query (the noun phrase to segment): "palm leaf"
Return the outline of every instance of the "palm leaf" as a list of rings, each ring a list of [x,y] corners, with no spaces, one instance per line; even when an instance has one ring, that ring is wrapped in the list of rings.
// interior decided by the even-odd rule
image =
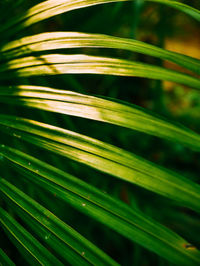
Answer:
[[[75,32],[48,32],[22,38],[16,41],[10,42],[1,48],[1,55],[4,60],[12,59],[19,56],[23,56],[34,52],[68,48],[79,48],[83,47],[100,48],[111,48],[122,49],[130,51],[144,54],[156,57],[162,59],[170,61],[186,68],[200,74],[200,61],[194,58],[177,53],[169,51],[137,40],[134,40],[105,35],[92,34],[88,34]]]
[[[10,259],[4,252],[1,248],[0,250],[0,263],[1,261],[2,265],[6,265],[13,266],[15,265]]]
[[[96,97],[68,91],[63,91],[45,87],[20,85],[22,86],[0,87],[0,101],[3,103],[13,104],[28,107],[36,108],[42,110],[48,111],[90,119],[109,123],[135,130],[136,130],[173,141],[181,143],[186,146],[197,151],[200,151],[200,136],[194,132],[179,124],[160,117],[153,113],[143,108],[133,105],[128,105],[124,102],[123,104],[117,102],[112,99],[112,101]]]
[[[26,230],[19,224],[5,211],[1,208],[0,209],[0,223],[5,231],[10,235],[12,241],[18,246],[19,246],[19,250],[21,251],[22,257],[23,255],[30,265],[51,265],[52,263],[55,265],[64,265],[53,256],[46,248],[41,245],[39,241],[38,241]]]
[[[158,224],[149,217],[147,217],[138,210],[134,209],[119,201],[114,199],[77,178],[66,173],[39,160],[17,150],[12,149],[8,147],[4,147],[1,155],[15,165],[26,181],[35,183],[43,189],[60,198],[66,203],[71,205],[78,210],[115,230],[131,240],[149,249],[166,258],[170,255],[171,261],[178,264],[189,263],[197,263],[200,256],[200,253],[196,251],[190,253],[185,249],[186,241],[171,231]]]
[[[25,15],[19,15],[11,19],[1,27],[0,32],[4,32],[4,35],[6,35],[5,31],[9,29],[9,31],[7,31],[7,35],[12,34],[36,23],[49,18],[53,16],[77,9],[93,6],[98,4],[102,4],[116,2],[120,2],[131,1],[129,0],[66,0],[47,0],[29,9]],[[148,2],[153,2],[166,5],[173,8],[177,9],[183,12],[197,20],[200,21],[200,11],[196,9],[184,4],[177,1],[167,0],[144,0]]]
[[[180,202],[184,205],[199,212],[200,186],[179,175],[145,160],[131,153],[125,151],[116,147],[71,131],[30,120],[12,116],[0,115],[0,129],[9,134],[43,148],[84,164],[101,171],[107,173],[124,180],[138,185],[155,192]]]
[[[54,264],[69,263],[73,265],[118,265],[114,260],[35,200],[35,195],[28,196],[21,189],[20,183],[27,182],[52,195],[57,195],[60,200],[115,231],[133,242],[137,243],[171,262],[180,265],[199,265],[200,255],[196,248],[191,248],[187,241],[137,209],[133,209],[115,198],[107,195],[90,185],[44,162],[29,155],[31,151],[26,145],[26,141],[44,151],[57,154],[115,177],[154,192],[172,200],[177,204],[199,212],[200,185],[174,172],[150,162],[134,154],[102,141],[58,127],[19,117],[0,114],[0,130],[4,133],[11,135],[13,139],[17,138],[20,142],[13,141],[15,149],[7,147],[3,143],[0,147],[0,159],[4,166],[18,171],[20,179],[16,180],[12,178],[13,171],[9,173],[13,184],[5,178],[0,178],[0,191],[4,209],[0,208],[0,222],[3,228],[29,264],[49,265]],[[163,60],[167,60],[200,74],[200,63],[197,59],[162,49],[139,41],[104,35],[69,32],[43,33],[22,38],[18,40],[12,41],[15,34],[34,24],[62,13],[99,4],[121,2],[127,2],[127,0],[48,0],[40,3],[23,13],[12,17],[0,28],[2,38],[0,46],[1,54],[0,79],[3,84],[13,84],[12,79],[45,75],[75,74],[97,74],[148,78],[166,81],[170,81],[200,90],[200,81],[198,77],[157,66],[121,59],[97,56],[82,55],[50,54],[51,50],[70,48],[82,48],[86,47],[97,48],[121,49],[153,56]],[[112,100],[44,87],[22,85],[10,87],[6,85],[0,87],[0,103],[11,104],[34,108],[41,110],[86,118],[121,126],[177,142],[199,151],[199,135],[182,126],[136,106]],[[146,0],[146,1],[165,5],[178,10],[200,21],[200,11],[177,1],[171,0]],[[13,265],[4,252],[0,249],[0,263]],[[10,210],[16,214],[14,218],[9,214]],[[21,0],[15,2],[15,6],[20,6]],[[48,197],[44,200],[49,207]],[[16,222],[19,216],[22,224]],[[20,152],[24,148],[27,153]],[[5,20],[5,14],[0,20]]]
[[[76,55],[53,54],[51,55],[46,55],[35,57],[31,56],[18,59],[10,60],[9,63],[2,64],[0,67],[0,80],[7,80],[14,77],[20,77],[44,75],[73,74],[102,74],[122,76],[129,76],[134,77],[134,76],[154,79],[171,81],[179,83],[193,88],[200,89],[200,79],[184,74],[170,70],[164,68],[127,60],[117,59],[104,57],[83,55],[84,54]]]
[[[21,219],[24,220],[30,227],[31,222],[36,225],[32,227],[35,233],[41,238],[41,234],[42,230],[48,232],[48,234],[43,234],[42,236],[53,249],[55,249],[55,241],[57,246],[56,250],[61,249],[59,253],[63,252],[63,257],[69,261],[73,264],[82,265],[89,265],[97,263],[99,265],[118,265],[113,260],[95,246],[66,224],[59,219],[49,211],[25,194],[3,178],[1,178],[0,181],[1,185],[0,189],[2,197],[5,197],[8,202],[17,206],[16,210],[21,214],[22,212]],[[40,226],[43,228],[39,230]]]

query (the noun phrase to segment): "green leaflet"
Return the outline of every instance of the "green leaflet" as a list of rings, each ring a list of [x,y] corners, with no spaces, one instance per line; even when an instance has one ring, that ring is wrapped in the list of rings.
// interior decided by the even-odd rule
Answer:
[[[4,252],[1,248],[0,250],[0,265],[2,265],[15,266],[15,265],[10,259]]]
[[[54,16],[60,14],[73,10],[90,6],[101,4],[116,2],[124,2],[130,0],[49,0],[41,3],[29,9],[25,15],[15,17],[10,19],[9,22],[1,26],[0,32],[4,32],[4,35],[8,34],[8,36],[36,23],[46,19]],[[187,14],[200,22],[200,11],[196,9],[184,4],[177,1],[167,0],[145,0],[149,2],[154,2],[166,5],[179,10]]]
[[[22,77],[40,75],[44,75],[73,74],[102,74],[122,76],[132,76],[143,77],[153,79],[163,80],[170,81],[182,84],[193,88],[200,89],[200,79],[191,76],[167,69],[142,63],[119,59],[109,58],[105,57],[82,55],[74,55],[54,54],[49,55],[45,55],[36,57],[31,56],[18,59],[11,60],[7,63],[3,63],[0,67],[0,80],[7,80],[14,77]]]
[[[39,186],[43,189],[48,191],[53,195],[55,195],[85,214],[90,216],[113,229],[133,241],[149,249],[166,258],[171,260],[171,262],[183,265],[189,263],[198,263],[200,256],[199,252],[195,251],[189,252],[185,247],[186,241],[171,231],[157,223],[148,217],[144,216],[140,211],[133,209],[120,201],[116,200],[79,179],[68,174],[50,165],[17,150],[5,146],[1,151],[0,154],[10,162],[12,162],[23,175],[26,181],[37,184]]]
[[[5,198],[10,203],[15,206],[14,210],[18,213],[23,214],[19,216],[25,221],[39,237],[43,239],[47,244],[61,254],[64,259],[68,261],[73,265],[119,265],[109,257],[90,242],[83,237],[73,229],[59,219],[53,214],[7,181],[2,178],[0,180],[0,190],[1,196]]]
[[[30,265],[60,265],[58,266],[64,265],[43,246],[26,230],[17,222],[5,211],[1,208],[0,209],[0,223],[2,227],[11,239],[19,248],[19,250],[24,257]],[[5,265],[7,264],[2,264]]]
[[[112,175],[121,179],[138,185],[179,202],[183,205],[200,212],[200,207],[199,203],[200,197],[200,186],[192,181],[164,168],[147,161],[140,157],[116,147],[92,138],[67,130],[39,122],[21,118],[4,115],[0,115],[0,129],[13,136],[29,142],[39,147],[56,153],[94,168],[101,171]]]
[[[160,117],[147,110],[135,105],[129,105],[118,103],[113,100],[111,101],[100,98],[68,91],[63,91],[45,87],[20,85],[22,86],[0,87],[0,102],[36,108],[43,110],[81,117],[109,123],[135,130],[177,142],[181,143],[186,146],[200,152],[200,136],[194,132],[184,127],[177,123],[177,124]]]
[[[22,38],[16,41],[11,42],[7,44],[1,48],[1,55],[3,59],[12,59],[19,56],[23,56],[27,54],[38,51],[44,51],[57,49],[70,48],[89,47],[96,48],[94,47],[123,49],[135,52],[141,53],[160,58],[161,59],[170,61],[193,71],[200,74],[200,61],[194,58],[160,48],[153,45],[147,44],[141,41],[128,39],[111,36],[94,34],[89,34],[74,32],[51,32],[47,33],[43,33],[35,35]]]

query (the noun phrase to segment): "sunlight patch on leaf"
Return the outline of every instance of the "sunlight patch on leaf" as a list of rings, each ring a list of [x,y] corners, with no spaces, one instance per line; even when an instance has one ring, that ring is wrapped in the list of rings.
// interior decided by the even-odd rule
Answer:
[[[82,33],[74,32],[50,32],[48,33],[43,33],[32,36],[25,37],[16,41],[11,42],[7,44],[1,48],[1,54],[2,58],[11,59],[38,51],[42,51],[58,49],[75,48],[85,47],[96,48],[112,48],[129,50],[129,51],[141,53],[156,57],[173,62],[179,65],[189,69],[199,74],[200,74],[200,60],[174,52],[168,51],[164,49],[136,40],[134,40],[105,35],[91,34]]]
[[[197,151],[200,151],[200,135],[199,135],[180,124],[170,121],[163,117],[160,117],[152,112],[133,104],[127,105],[125,102],[119,103],[114,100],[108,100],[97,97],[82,94],[70,91],[59,90],[45,87],[20,85],[22,86],[0,87],[0,102],[35,108],[42,110],[80,117],[99,121],[113,124],[135,130],[177,142],[181,143]]]
[[[129,0],[47,0],[29,9],[25,15],[19,15],[9,20],[10,21],[1,27],[0,32],[4,32],[8,30],[6,34],[11,35],[27,27],[44,20],[63,13],[74,10],[87,7],[96,5],[101,4],[131,1]],[[200,11],[196,9],[177,1],[165,0],[144,0],[148,2],[153,2],[166,5],[172,8],[174,8],[182,12],[183,12],[197,20],[200,21]]]
[[[174,71],[160,67],[137,62],[120,59],[111,58],[105,57],[94,56],[90,56],[82,54],[78,55],[51,54],[35,57],[31,56],[12,60],[6,63],[3,63],[0,67],[0,80],[5,80],[9,79],[13,77],[25,77],[39,75],[47,75],[70,74],[100,74],[122,76],[139,77],[143,77],[153,79],[163,80],[170,81],[182,84],[193,88],[200,89],[200,80],[194,77]]]

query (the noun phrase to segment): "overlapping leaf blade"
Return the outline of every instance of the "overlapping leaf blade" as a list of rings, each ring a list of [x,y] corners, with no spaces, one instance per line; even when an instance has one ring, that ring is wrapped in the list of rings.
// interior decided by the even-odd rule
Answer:
[[[101,265],[118,265],[110,257],[100,250],[90,242],[83,237],[72,228],[63,222],[59,219],[53,214],[7,181],[1,177],[0,182],[0,190],[1,194],[8,202],[17,207],[15,212],[23,213],[20,218],[23,220],[30,226],[34,229],[35,234],[38,234],[41,238],[41,232],[49,232],[43,235],[43,239],[45,239],[49,245],[58,250],[59,248],[63,257],[71,263],[77,265],[92,265],[96,264]]]
[[[200,255],[197,251],[189,252],[185,247],[186,241],[175,234],[144,215],[138,210],[132,209],[120,201],[116,200],[102,192],[80,180],[62,171],[26,154],[8,147],[4,147],[1,151],[1,155],[16,166],[19,172],[23,174],[26,181],[35,183],[43,189],[48,191],[53,195],[55,195],[85,214],[90,216],[102,223],[110,227],[131,240],[138,243],[147,248],[168,259],[169,252],[171,255],[170,260],[179,264],[194,263],[198,262]]]
[[[6,116],[0,116],[1,129],[7,133],[45,149],[52,151],[117,177],[141,186],[177,201],[182,205],[199,211],[200,186],[172,172],[148,162],[134,155],[107,144],[75,133],[32,121],[22,119],[16,120],[12,117]],[[139,109],[123,106],[123,111],[118,110],[122,108],[122,104],[113,103],[100,99],[73,94],[73,96],[81,102],[77,103],[71,98],[66,101],[66,93],[64,103],[60,93],[53,91],[34,92],[22,86],[24,95],[20,95],[20,104],[50,111],[74,115],[120,125],[176,141],[179,137],[185,136],[180,142],[193,148],[199,149],[199,136],[184,128],[180,128],[154,117],[150,114]],[[64,55],[53,55],[51,56],[28,57],[14,60],[1,66],[0,79],[7,80],[12,77],[21,76],[30,76],[44,74],[83,73],[91,73],[146,77],[177,82],[200,90],[200,80],[180,73],[130,61],[80,55],[64,57],[68,62],[63,62]],[[71,192],[62,178],[67,178],[72,181],[65,173],[59,172],[59,179],[55,169],[51,168],[49,172],[45,172],[40,162],[28,156],[16,151],[14,159],[11,155],[14,150],[10,150],[8,159],[24,167],[30,171],[20,170],[26,176],[44,189],[49,189],[52,193],[57,191],[62,199],[84,212],[88,211],[93,218],[98,214],[98,207],[103,209],[101,200],[104,200],[104,211],[115,205],[111,199],[105,198],[94,190],[92,197],[94,201],[94,195],[99,197],[95,198],[97,206],[90,210],[90,204],[95,204],[84,194],[83,189],[88,189],[87,185],[79,184],[71,185]],[[5,38],[38,22],[64,12],[93,5],[114,2],[122,2],[127,0],[49,0],[37,5],[29,10],[26,14],[10,19],[6,25],[1,27],[0,31],[4,34]],[[80,33],[74,33],[78,39],[78,43],[72,42],[71,47],[101,47],[126,49],[152,55],[165,60],[170,60],[195,72],[199,73],[199,61],[194,59],[166,51],[134,41],[118,39],[114,37],[95,35],[96,40],[91,40],[92,36],[80,35]],[[67,250],[67,242],[53,234],[41,224],[44,220],[39,221],[30,216],[31,204],[24,211],[21,205],[30,203],[29,198],[5,180],[1,179],[1,192],[17,206],[16,211],[23,214],[24,221],[38,234],[41,239],[47,236],[48,244],[65,260],[62,250]],[[162,231],[163,236],[160,246],[159,242],[151,248],[149,243],[143,245],[160,255],[179,265],[199,265],[199,254],[194,250],[186,250],[183,239],[168,231]],[[27,52],[24,48],[39,51],[47,50],[47,44],[50,49],[59,49],[66,48],[66,39],[55,42],[47,39],[53,35],[40,35],[36,37],[46,37],[45,41],[18,49],[9,51],[6,56],[24,56]],[[176,1],[164,0],[146,0],[152,2],[157,2],[177,9],[200,21],[200,11]],[[120,232],[129,227],[125,227],[127,216],[135,214],[124,207],[124,211],[117,209],[120,205],[115,208],[118,213],[118,219],[122,219],[120,215],[124,216],[124,227],[117,231]],[[151,121],[148,129],[144,129],[139,121],[131,121],[132,116],[140,119],[142,114],[144,121]],[[78,255],[82,266],[92,262],[83,258],[88,253],[84,251]],[[12,103],[17,103],[17,98],[8,99],[5,92],[1,92],[2,100]],[[39,164],[38,170],[24,164],[27,159]],[[150,220],[148,222],[143,216],[145,222],[141,231],[148,225],[152,228],[156,229]],[[163,132],[156,133],[156,125],[163,125]],[[55,102],[62,103],[62,107],[51,108]],[[68,256],[68,261],[77,262],[77,258]],[[105,257],[106,263],[115,264],[111,259]],[[142,239],[134,239],[130,239],[142,244]],[[66,195],[72,195],[72,189],[74,198],[66,198]],[[79,106],[83,108],[78,114],[77,111]],[[7,155],[4,147],[1,154]],[[131,231],[124,230],[124,236]],[[82,197],[87,203],[81,204]],[[120,224],[115,224],[115,228],[120,228]],[[67,97],[73,97],[67,91]],[[35,172],[37,175],[32,175],[29,171]],[[168,250],[163,250],[166,243]],[[92,99],[92,104],[87,102]],[[42,175],[37,173],[42,170]],[[101,257],[98,265],[101,265]],[[137,217],[141,218],[138,212]],[[148,243],[148,236],[145,239]],[[20,205],[16,204],[16,199]]]
[[[198,89],[200,89],[200,79],[181,73],[160,67],[132,61],[127,60],[104,57],[83,55],[83,54],[78,55],[51,54],[35,57],[31,56],[12,60],[6,63],[3,63],[0,67],[0,80],[7,80],[14,77],[22,77],[40,75],[46,75],[71,74],[101,74],[123,76],[139,77],[143,77],[152,79],[165,80],[174,82]]]
[[[162,118],[151,112],[135,105],[130,105],[119,103],[113,100],[108,100],[97,97],[82,94],[69,91],[63,91],[45,87],[21,85],[22,86],[0,87],[0,102],[36,108],[43,110],[81,117],[109,123],[140,131],[149,134],[177,142],[179,142],[195,150],[200,151],[200,136],[187,128],[166,119]]]
[[[0,264],[5,265],[11,266],[15,266],[15,265],[5,253],[1,248],[0,250]]]
[[[5,211],[1,208],[0,209],[0,224],[11,239],[18,247],[21,253],[30,265],[59,265],[59,266],[63,265],[59,260],[48,251],[45,247],[41,245],[39,241],[37,240],[14,219]],[[5,265],[7,264],[2,264]]]
[[[179,202],[183,205],[193,209],[199,212],[200,189],[199,185],[173,172],[147,161],[140,157],[116,147],[89,137],[67,130],[46,124],[22,118],[3,115],[0,115],[0,130],[40,147],[51,151],[99,170],[124,180],[138,185],[170,198]]]
[[[137,40],[134,40],[105,35],[92,34],[88,34],[75,32],[48,32],[22,38],[16,41],[11,42],[7,44],[1,48],[1,54],[2,58],[7,60],[12,59],[19,56],[23,56],[37,51],[44,51],[57,49],[72,48],[88,47],[95,48],[95,47],[102,48],[112,48],[129,50],[129,51],[141,53],[167,60],[189,69],[200,74],[200,61],[197,59],[177,53],[166,50]]]
[[[33,25],[33,24],[54,16],[60,14],[77,9],[95,5],[99,4],[103,4],[115,2],[124,2],[130,0],[47,0],[29,9],[25,15],[19,15],[16,17],[9,20],[9,22],[2,26],[0,32],[4,32],[4,35],[6,35],[5,30],[8,30],[7,35],[10,35],[27,27]],[[187,14],[200,22],[200,11],[196,9],[177,1],[167,0],[145,0],[151,2],[155,2],[160,4],[164,4],[171,7],[179,10]]]

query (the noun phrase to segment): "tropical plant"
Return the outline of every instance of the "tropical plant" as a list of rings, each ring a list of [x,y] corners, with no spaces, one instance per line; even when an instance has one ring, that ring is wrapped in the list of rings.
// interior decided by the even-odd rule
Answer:
[[[1,108],[0,121],[1,142],[0,151],[1,174],[0,183],[0,219],[2,238],[0,253],[0,265],[23,265],[24,261],[31,265],[133,265],[167,265],[171,264],[184,265],[200,265],[200,254],[196,240],[183,233],[178,234],[165,221],[170,216],[173,222],[184,226],[198,224],[198,213],[200,209],[200,187],[195,179],[184,177],[184,173],[173,171],[135,154],[131,143],[135,140],[146,141],[148,137],[157,141],[162,138],[166,146],[173,142],[186,153],[195,153],[200,151],[200,135],[176,122],[147,109],[122,100],[116,90],[112,88],[113,77],[128,77],[121,80],[119,90],[124,90],[123,85],[126,81],[134,83],[138,81],[130,77],[139,77],[158,80],[156,84],[159,93],[162,81],[169,81],[195,89],[200,89],[200,63],[198,59],[164,49],[138,40],[102,34],[84,33],[68,31],[49,32],[49,27],[54,30],[55,25],[62,28],[68,24],[64,16],[60,19],[61,14],[75,10],[69,18],[82,30],[81,23],[93,10],[96,17],[101,5],[113,2],[111,16],[116,16],[123,4],[131,6],[127,0],[47,0],[29,8],[29,1],[15,0],[1,1],[0,78],[1,82],[0,95]],[[182,12],[198,22],[200,21],[200,11],[181,2],[169,0],[147,0],[149,6],[165,6],[166,10],[174,10],[178,13]],[[154,65],[136,61],[135,53],[146,55],[157,59]],[[190,71],[180,72],[162,66],[163,59],[172,62]],[[116,244],[123,251],[117,254],[110,248]],[[147,264],[141,264],[144,252],[149,259]],[[134,8],[142,6],[144,1],[137,0]],[[86,88],[91,84],[99,89],[91,91]],[[89,13],[81,13],[84,7],[91,7]],[[92,75],[81,74],[104,74],[95,80]],[[109,90],[108,95],[103,89],[103,84]],[[102,80],[101,91],[97,85]],[[99,29],[99,25],[94,26],[93,30]],[[79,74],[77,79],[71,74]],[[119,200],[119,190],[123,194]],[[57,21],[51,18],[57,15]],[[93,25],[92,18],[88,23]],[[189,244],[190,239],[195,243]],[[141,132],[138,137],[136,131]],[[135,9],[136,13],[141,9]]]

